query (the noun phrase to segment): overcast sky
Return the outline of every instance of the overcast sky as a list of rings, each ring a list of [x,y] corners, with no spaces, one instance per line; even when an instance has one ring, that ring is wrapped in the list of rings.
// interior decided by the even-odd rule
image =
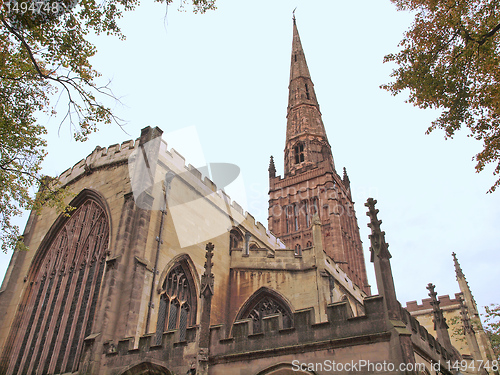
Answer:
[[[393,66],[381,63],[385,54],[395,51],[404,31],[411,25],[412,15],[398,12],[389,0],[342,1],[338,0],[267,0],[241,1],[217,0],[218,10],[202,15],[177,11],[178,3],[168,8],[148,0],[136,11],[127,15],[121,23],[128,39],[124,42],[111,37],[96,37],[98,53],[93,62],[123,104],[114,104],[116,114],[127,121],[124,132],[115,126],[105,127],[83,145],[71,140],[67,126],[57,135],[57,120],[42,120],[49,129],[49,152],[43,173],[57,175],[86,156],[98,145],[103,147],[137,137],[144,126],[158,126],[165,131],[165,141],[186,157],[188,163],[199,166],[205,162],[228,162],[240,166],[245,189],[232,195],[267,227],[268,162],[271,154],[275,157],[277,173],[282,175],[292,31],[292,12],[295,7],[298,28],[338,171],[346,167],[350,178],[372,291],[376,294],[376,284],[369,258],[368,221],[364,204],[369,196],[378,200],[379,218],[392,254],[392,266],[398,297],[402,304],[427,297],[426,284],[433,282],[439,295],[458,293],[451,253],[455,251],[479,306],[500,302],[498,271],[500,263],[500,193],[485,194],[495,180],[490,168],[480,174],[475,174],[472,156],[482,148],[463,131],[452,140],[445,141],[441,130],[425,136],[424,132],[438,113],[428,110],[419,110],[404,102],[405,96],[393,97],[378,86],[389,81]],[[0,275],[4,274],[10,257],[1,255]],[[196,134],[199,141],[193,146],[192,138],[178,135]]]

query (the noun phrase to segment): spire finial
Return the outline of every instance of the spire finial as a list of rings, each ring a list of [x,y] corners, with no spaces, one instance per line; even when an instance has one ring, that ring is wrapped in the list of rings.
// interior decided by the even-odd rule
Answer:
[[[347,172],[346,168],[344,166],[343,171],[343,181],[344,185],[348,190],[350,187],[350,181]]]
[[[440,302],[437,298],[437,294],[435,291],[435,285],[429,283],[427,287],[429,291],[429,296],[432,298],[430,303],[433,309],[433,313],[434,319],[433,318],[434,326],[434,330],[436,331],[437,339],[445,348],[448,351],[454,356],[454,349],[451,342],[448,330],[448,326],[445,318],[443,314],[443,310],[439,306]]]
[[[292,17],[294,25],[296,24],[295,12],[297,8],[296,6],[292,13]]]
[[[381,231],[380,224],[381,226],[382,221],[377,219],[377,215],[379,210],[375,208],[376,200],[370,197],[365,204],[369,211],[365,214],[370,217],[370,222],[366,225],[371,229],[372,233],[369,237],[371,242],[370,250],[371,252],[371,260],[373,263],[375,255],[381,258],[391,259],[391,255],[388,249],[389,245],[385,241],[385,232]]]
[[[276,177],[276,170],[274,162],[273,156],[270,157],[270,162],[268,170],[269,172],[269,177],[272,178]]]
[[[214,276],[212,272],[212,265],[213,267],[212,259],[214,246],[210,241],[206,246],[206,252],[205,256],[207,260],[206,261],[204,266],[205,270],[204,274],[202,275],[200,295],[214,295]]]
[[[440,309],[439,304],[440,306],[440,302],[437,298],[437,292],[435,292],[435,287],[436,286],[431,283],[429,283],[426,288],[427,289],[429,290],[429,296],[431,297],[431,301],[430,303],[433,308],[434,320],[434,329],[437,331],[438,328],[443,328],[448,329],[448,325],[446,323],[446,319],[444,318],[442,309]]]

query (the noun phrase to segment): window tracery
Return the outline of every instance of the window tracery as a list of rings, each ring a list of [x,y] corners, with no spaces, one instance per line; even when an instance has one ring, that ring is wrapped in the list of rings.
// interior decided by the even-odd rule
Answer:
[[[252,319],[253,323],[253,332],[256,333],[262,332],[263,328],[263,317],[279,314],[281,314],[283,319],[283,328],[288,328],[292,327],[293,323],[292,313],[287,304],[269,292],[257,292],[255,297],[255,302],[249,305],[243,314],[240,314],[240,319]]]
[[[10,350],[13,355],[6,374],[32,374],[39,372],[46,374],[60,373],[77,371],[84,338],[91,334],[101,284],[104,272],[109,233],[108,219],[103,208],[94,199],[87,199],[76,209],[48,243],[43,255],[36,254],[33,268],[30,272],[29,285],[23,298],[24,302],[20,307],[16,320],[17,331],[14,335]]]
[[[156,344],[161,344],[163,332],[170,330],[179,329],[180,339],[181,341],[185,340],[187,327],[192,324],[195,316],[194,311],[194,305],[196,297],[194,294],[194,285],[192,285],[191,278],[187,269],[180,262],[170,271],[165,280],[160,297],[156,333]]]

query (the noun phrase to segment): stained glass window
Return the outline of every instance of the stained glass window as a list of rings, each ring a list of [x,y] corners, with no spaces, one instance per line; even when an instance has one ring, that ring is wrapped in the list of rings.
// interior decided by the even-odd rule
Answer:
[[[163,332],[168,330],[179,329],[180,340],[185,340],[187,327],[193,323],[194,316],[192,307],[195,302],[196,297],[193,293],[194,289],[189,272],[183,264],[179,263],[169,272],[163,285],[163,290],[160,297],[160,304],[159,308],[156,332],[156,341],[157,345],[161,344]]]
[[[99,293],[104,271],[109,232],[108,220],[104,210],[94,199],[87,199],[71,215],[44,248],[40,249],[43,253],[37,254],[28,279],[28,287],[23,297],[14,325],[17,329],[11,333],[12,341],[10,360],[7,374],[33,374],[42,370],[44,374],[51,374],[77,371],[84,338],[91,333]]]

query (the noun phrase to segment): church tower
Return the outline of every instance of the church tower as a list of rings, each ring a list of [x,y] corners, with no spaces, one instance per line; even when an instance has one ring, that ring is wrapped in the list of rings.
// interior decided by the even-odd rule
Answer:
[[[312,246],[312,217],[317,214],[321,220],[323,241],[326,254],[342,268],[356,285],[370,295],[360,235],[351,195],[350,184],[345,168],[341,179],[335,168],[332,152],[326,133],[317,99],[294,17],[293,22],[293,36],[287,116],[286,142],[284,152],[284,177],[277,176],[273,158],[271,157],[269,169],[270,188],[268,225],[270,230],[284,241],[288,248],[295,249],[296,256],[301,256],[302,250]]]

